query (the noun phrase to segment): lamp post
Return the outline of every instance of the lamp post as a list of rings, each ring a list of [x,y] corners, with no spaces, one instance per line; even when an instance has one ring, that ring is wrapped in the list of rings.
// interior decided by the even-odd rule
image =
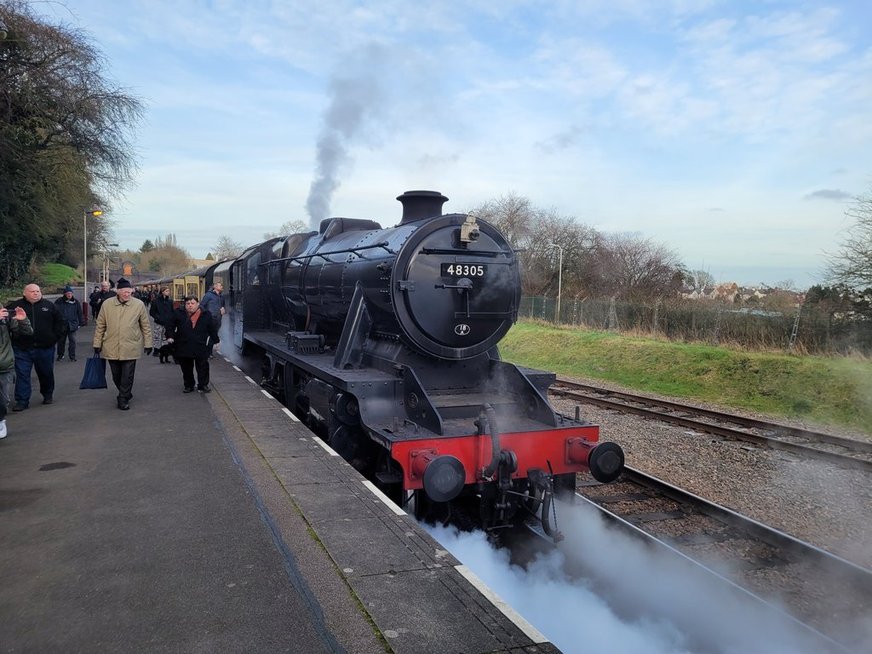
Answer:
[[[108,267],[110,259],[108,250],[104,249],[103,254],[103,270],[102,277],[101,281],[108,281]],[[108,248],[116,248],[120,245],[117,243],[110,243],[105,245]]]
[[[102,209],[93,208],[83,210],[83,240],[84,244],[83,261],[83,296],[82,300],[83,306],[87,296],[87,218],[89,215],[97,217],[103,214]]]
[[[558,285],[556,307],[556,316],[555,323],[559,323],[560,319],[561,288],[562,286],[562,269],[563,247],[555,243],[550,243],[551,246],[557,248],[559,253],[558,278]]]

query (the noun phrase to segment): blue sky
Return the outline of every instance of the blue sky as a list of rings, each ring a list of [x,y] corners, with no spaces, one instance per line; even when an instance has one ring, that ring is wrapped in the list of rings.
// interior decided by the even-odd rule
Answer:
[[[718,281],[775,283],[789,278],[801,289],[819,280],[827,252],[835,252],[851,223],[843,214],[855,197],[872,190],[872,2],[836,2],[641,0],[375,2],[280,0],[71,0],[32,5],[53,20],[86,30],[106,56],[111,78],[144,101],[147,113],[135,137],[141,164],[136,186],[113,204],[115,239],[124,247],[138,248],[145,239],[172,233],[194,257],[203,257],[222,234],[249,245],[287,220],[308,219],[309,190],[322,171],[314,212],[375,219],[387,226],[398,222],[401,205],[393,198],[408,189],[435,189],[450,197],[445,210],[461,211],[511,192],[607,232],[636,232],[672,247],[688,267],[710,271]]]

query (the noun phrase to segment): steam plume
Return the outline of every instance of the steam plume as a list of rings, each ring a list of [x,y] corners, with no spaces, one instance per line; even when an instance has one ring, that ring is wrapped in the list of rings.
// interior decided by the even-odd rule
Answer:
[[[380,111],[383,104],[382,88],[384,52],[382,46],[371,44],[355,53],[330,82],[330,102],[324,117],[324,122],[317,141],[316,177],[311,183],[306,205],[312,227],[316,229],[322,219],[329,217],[331,199],[341,183],[339,178],[342,165],[350,159],[348,148],[352,141]]]

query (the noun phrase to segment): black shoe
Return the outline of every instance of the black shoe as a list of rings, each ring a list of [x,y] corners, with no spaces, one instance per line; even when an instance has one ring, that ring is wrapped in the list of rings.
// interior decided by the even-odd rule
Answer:
[[[77,361],[76,357],[72,356],[70,357],[70,361],[74,361],[73,362]]]
[[[185,387],[183,391],[183,393],[190,393],[194,391],[195,389],[192,387]]]
[[[126,402],[119,402],[117,407],[121,410],[129,410],[129,404]]]
[[[15,412],[19,412],[27,409],[29,405],[21,403],[17,403],[13,406],[12,410]]]
[[[43,404],[48,405],[53,404],[53,398],[50,396],[46,396],[43,400]]]
[[[62,354],[57,356],[57,361],[60,361],[64,359],[64,354],[63,356]]]
[[[198,391],[203,393],[207,393],[211,392],[211,388],[207,385],[202,387],[198,387]]]

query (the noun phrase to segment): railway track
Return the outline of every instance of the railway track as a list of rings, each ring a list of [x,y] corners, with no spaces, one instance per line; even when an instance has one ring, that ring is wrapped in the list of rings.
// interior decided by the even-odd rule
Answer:
[[[810,637],[819,638],[827,651],[846,652],[856,651],[855,635],[844,626],[857,624],[872,612],[872,572],[809,544],[628,467],[618,482],[604,485],[591,479],[580,477],[576,492],[609,516],[689,558],[713,574],[735,584],[757,600],[776,610],[760,597],[779,597],[799,624],[808,628]]]
[[[848,468],[872,471],[872,442],[856,440],[712,410],[689,406],[665,400],[616,391],[562,379],[558,380],[548,391],[557,396],[625,413],[629,413],[734,440],[749,442],[761,447],[790,452],[805,457],[828,461]]]

